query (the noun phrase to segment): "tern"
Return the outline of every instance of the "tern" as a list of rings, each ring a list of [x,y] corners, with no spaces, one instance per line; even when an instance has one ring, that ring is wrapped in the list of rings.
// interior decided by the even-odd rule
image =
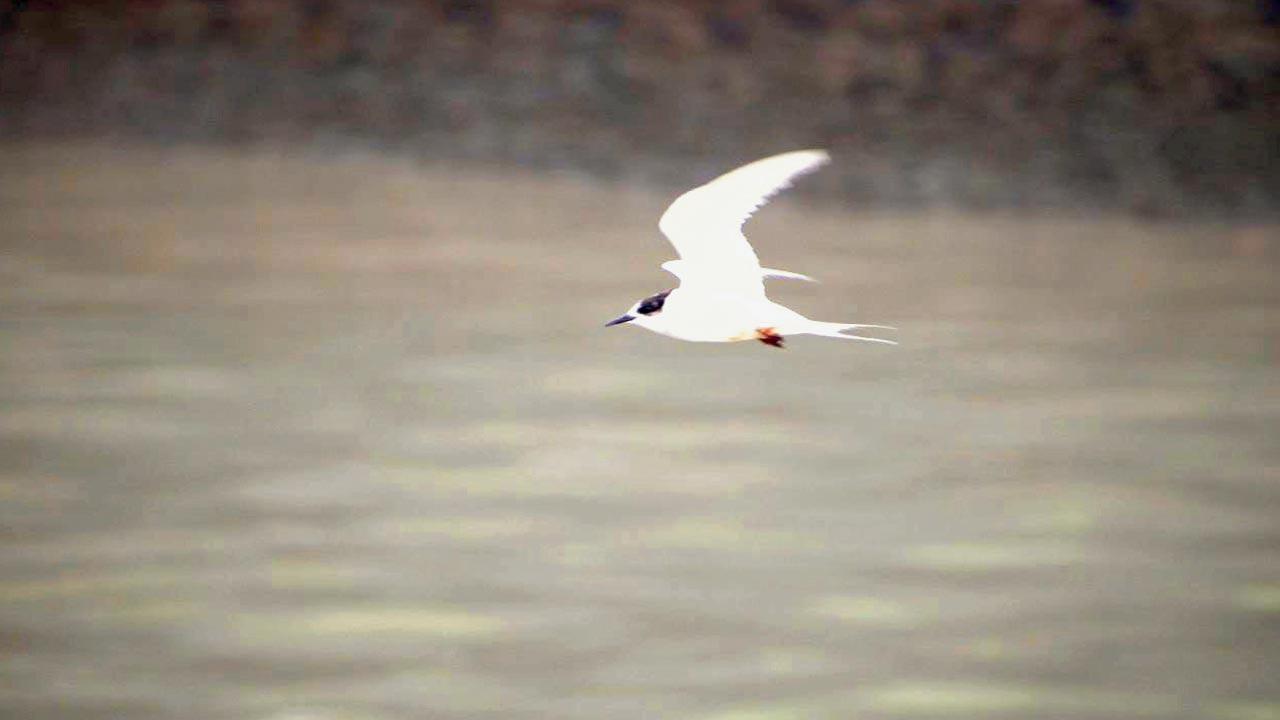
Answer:
[[[741,229],[752,214],[800,176],[816,170],[831,160],[824,150],[800,150],[772,156],[744,165],[678,197],[662,215],[658,227],[675,248],[679,258],[662,263],[661,267],[679,278],[679,287],[644,298],[619,317],[607,323],[605,327],[628,323],[680,340],[698,342],[732,342],[756,340],[781,349],[787,336],[805,334],[894,345],[892,340],[848,334],[852,329],[895,329],[889,326],[815,321],[766,298],[764,279],[780,278],[813,281],[808,275],[763,267]]]

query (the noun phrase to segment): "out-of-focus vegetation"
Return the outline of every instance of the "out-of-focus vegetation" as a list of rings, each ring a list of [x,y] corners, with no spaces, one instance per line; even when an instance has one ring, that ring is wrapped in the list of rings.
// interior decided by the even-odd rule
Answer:
[[[1280,204],[1280,3],[1270,0],[766,0],[624,2],[616,0],[293,1],[118,0],[99,2],[0,1],[0,133],[11,138],[117,134],[165,140],[374,144],[410,154],[585,169],[595,173],[684,182],[749,157],[798,146],[830,146],[845,159],[819,183],[868,204],[1121,208],[1152,213],[1273,215]]]

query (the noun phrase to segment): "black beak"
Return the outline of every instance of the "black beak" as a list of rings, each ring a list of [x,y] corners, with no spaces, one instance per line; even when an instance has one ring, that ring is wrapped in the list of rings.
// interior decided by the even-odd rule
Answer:
[[[635,317],[629,314],[625,314],[605,324],[605,327],[607,327],[629,322],[635,319]]]

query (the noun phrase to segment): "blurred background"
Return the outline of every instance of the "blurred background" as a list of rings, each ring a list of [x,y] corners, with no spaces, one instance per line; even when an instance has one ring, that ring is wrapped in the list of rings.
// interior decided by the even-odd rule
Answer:
[[[388,1],[0,0],[0,710],[6,717],[320,720],[426,718],[664,718],[718,720],[825,718],[1280,718],[1280,281],[1280,4],[1272,0],[668,0]],[[674,195],[750,159],[802,147],[829,147],[835,162],[762,211],[747,228],[765,264],[820,276],[823,284],[772,283],[771,296],[815,318],[896,324],[898,348],[797,338],[782,352],[758,344],[692,345],[602,323],[672,281],[656,265],[672,256],[655,222]]]

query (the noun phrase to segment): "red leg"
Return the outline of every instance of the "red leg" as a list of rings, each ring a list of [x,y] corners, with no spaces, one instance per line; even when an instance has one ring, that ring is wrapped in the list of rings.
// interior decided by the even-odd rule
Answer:
[[[757,339],[763,343],[778,348],[784,348],[784,336],[780,335],[771,327],[757,329]]]

